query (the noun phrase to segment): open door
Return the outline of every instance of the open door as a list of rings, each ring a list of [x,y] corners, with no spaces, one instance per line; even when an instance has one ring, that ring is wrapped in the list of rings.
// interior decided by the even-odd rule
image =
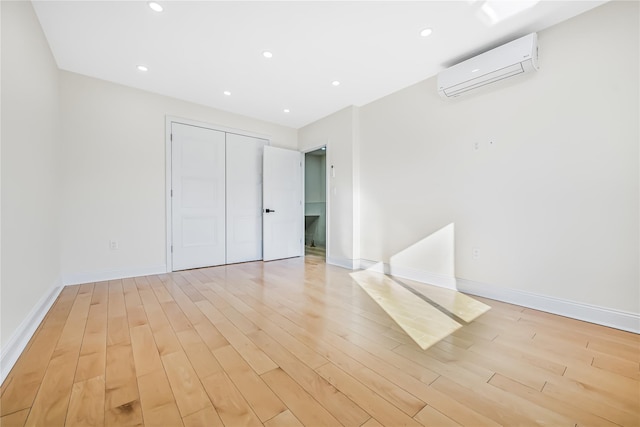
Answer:
[[[302,219],[303,215],[302,196],[302,154],[297,151],[265,146],[263,160],[263,257],[265,261],[302,256]]]

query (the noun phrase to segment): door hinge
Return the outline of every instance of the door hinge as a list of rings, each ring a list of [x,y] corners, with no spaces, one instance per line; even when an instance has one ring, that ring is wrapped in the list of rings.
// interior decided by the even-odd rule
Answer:
[[[172,136],[173,136],[171,132],[170,137],[170,141],[172,141]]]
[[[173,245],[172,244],[170,249],[172,254],[173,252]]]
[[[171,189],[170,192],[170,197],[173,197],[173,189]]]

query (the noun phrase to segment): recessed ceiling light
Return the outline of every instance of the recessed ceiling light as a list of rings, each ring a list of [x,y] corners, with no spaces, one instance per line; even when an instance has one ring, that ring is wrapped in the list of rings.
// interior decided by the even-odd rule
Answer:
[[[138,71],[144,72],[148,71],[148,67],[147,67],[143,65],[138,65],[137,68]]]
[[[335,86],[339,86],[340,84],[340,82],[336,80],[332,82],[332,85]]]
[[[224,91],[224,93],[223,91],[224,95],[229,96],[231,95],[231,92],[229,91]]]
[[[479,69],[477,68],[475,69],[474,69],[470,72],[475,73],[479,71]]]
[[[283,113],[290,113],[290,111],[291,110],[287,109],[282,110],[285,112]]]
[[[427,37],[431,35],[433,31],[431,28],[425,28],[420,32],[420,36],[423,37]]]
[[[163,8],[159,3],[155,2],[151,1],[153,2],[148,2],[148,5],[153,11],[158,12],[162,12],[163,10]]]
[[[268,58],[272,58],[273,56],[272,52],[268,51],[263,51],[262,53],[263,57]]]
[[[321,150],[324,151],[326,150],[326,147],[321,147]]]

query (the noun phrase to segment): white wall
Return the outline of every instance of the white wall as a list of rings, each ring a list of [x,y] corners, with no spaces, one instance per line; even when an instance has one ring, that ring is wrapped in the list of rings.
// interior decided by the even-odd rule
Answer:
[[[14,342],[18,331],[27,317],[60,282],[59,238],[60,178],[59,156],[60,140],[60,114],[58,102],[58,71],[30,2],[1,2],[1,105],[1,152],[1,266],[0,288],[2,296],[0,306],[1,316],[0,343],[4,355],[8,342]]]
[[[109,277],[120,277],[164,271],[166,263],[165,226],[165,116],[175,116],[271,136],[272,145],[287,148],[297,148],[297,130],[272,124],[68,72],[61,72],[61,105],[63,129],[63,189],[62,242],[61,251],[64,283],[79,283]],[[118,240],[119,250],[109,250],[109,239]]]
[[[428,238],[445,228],[456,242],[435,242],[446,251],[454,251],[455,276],[493,287],[511,289],[632,313],[640,314],[639,241],[639,65],[638,2],[612,2],[539,33],[540,71],[482,92],[450,101],[438,98],[435,77],[360,108],[361,182],[361,258],[385,263],[410,248],[411,256],[400,257],[406,268],[441,275],[451,274],[450,254],[444,254],[445,262],[434,262]],[[472,259],[473,248],[478,248],[478,259]],[[477,152],[472,148],[475,142],[482,144]]]
[[[354,107],[348,107],[327,117],[302,128],[298,130],[299,150],[307,151],[327,145],[327,153],[326,162],[333,167],[335,175],[330,176],[329,186],[327,190],[329,234],[328,239],[327,258],[328,262],[352,268],[359,258],[358,221],[359,221],[358,206],[359,199],[358,180],[358,163],[357,154],[358,140],[357,135],[358,123],[357,119],[358,109]]]

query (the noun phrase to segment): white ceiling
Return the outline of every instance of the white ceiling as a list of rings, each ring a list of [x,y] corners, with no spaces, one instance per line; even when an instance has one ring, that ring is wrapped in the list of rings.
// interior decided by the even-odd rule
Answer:
[[[165,8],[162,13],[153,12],[144,1],[48,1],[33,1],[36,12],[59,68],[295,128],[303,126],[350,105],[362,105],[432,76],[448,66],[525,34],[541,30],[599,5],[604,1],[581,1],[501,2],[480,0],[462,1],[315,1],[158,1]],[[517,4],[521,6],[536,3],[533,7],[493,24],[486,13],[487,7],[501,13]],[[419,32],[428,26],[434,30],[430,37],[420,37]],[[142,73],[135,68],[141,63],[150,70]],[[267,49],[274,57],[266,60],[261,53]],[[331,84],[335,79],[342,83],[336,87]]]

